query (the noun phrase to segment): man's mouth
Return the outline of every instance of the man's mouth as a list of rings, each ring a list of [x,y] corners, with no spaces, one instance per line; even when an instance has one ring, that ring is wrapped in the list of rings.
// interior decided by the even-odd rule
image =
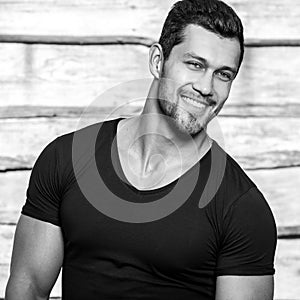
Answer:
[[[187,103],[196,107],[200,109],[203,109],[209,106],[209,104],[205,102],[197,100],[193,98],[187,96],[181,95],[182,100]]]

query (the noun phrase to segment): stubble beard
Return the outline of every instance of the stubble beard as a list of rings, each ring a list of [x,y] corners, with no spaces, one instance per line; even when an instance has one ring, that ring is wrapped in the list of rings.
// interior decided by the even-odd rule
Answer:
[[[159,106],[164,115],[165,115],[171,118],[174,122],[175,127],[182,133],[188,134],[193,137],[194,137],[200,133],[203,129],[203,128],[195,116],[183,108],[177,103],[171,102],[167,100],[159,99],[158,100]]]

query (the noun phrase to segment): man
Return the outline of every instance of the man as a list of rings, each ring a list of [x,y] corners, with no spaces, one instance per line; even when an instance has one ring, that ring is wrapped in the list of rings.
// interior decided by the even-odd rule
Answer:
[[[149,65],[153,80],[142,114],[131,118],[113,120],[93,125],[73,133],[59,137],[45,148],[34,166],[27,193],[27,199],[17,226],[11,268],[11,273],[6,292],[6,299],[47,299],[62,266],[62,299],[203,299],[232,300],[251,299],[266,300],[273,299],[273,263],[276,244],[276,228],[273,216],[263,196],[234,160],[223,151],[205,132],[207,124],[220,110],[228,97],[232,83],[238,73],[243,57],[243,30],[241,22],[232,9],[219,0],[184,0],[175,4],[167,18],[159,41],[150,48]],[[210,198],[205,192],[210,174],[224,167],[219,185],[214,180],[215,190]],[[179,200],[179,205],[171,210],[156,209],[150,218],[150,207],[161,203],[161,199],[172,194],[173,201],[167,201],[168,206]],[[91,173],[94,163],[103,181],[111,194],[97,190],[98,186],[94,181],[97,174]],[[217,163],[213,153],[223,153],[226,160],[225,165]],[[186,199],[180,199],[188,186],[194,179],[195,183]],[[118,203],[125,206],[119,215],[111,216],[119,208],[110,203]],[[81,138],[88,140],[96,131],[96,140],[94,144],[85,143]],[[122,212],[130,205],[126,217]],[[106,208],[98,206],[106,200]],[[126,201],[113,202],[117,197]],[[172,193],[180,183],[182,188]],[[92,148],[94,152],[94,159],[89,153]]]

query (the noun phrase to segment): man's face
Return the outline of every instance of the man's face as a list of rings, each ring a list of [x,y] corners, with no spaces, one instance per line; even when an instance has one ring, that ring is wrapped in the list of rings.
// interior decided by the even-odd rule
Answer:
[[[162,78],[160,81],[158,94],[160,107],[164,114],[173,118],[178,129],[193,136],[200,132],[208,123],[220,110],[228,97],[233,79],[235,78],[238,68],[240,53],[240,46],[237,39],[233,39],[223,38],[197,25],[188,25],[184,32],[184,38],[183,42],[173,47],[169,57],[164,64]]]

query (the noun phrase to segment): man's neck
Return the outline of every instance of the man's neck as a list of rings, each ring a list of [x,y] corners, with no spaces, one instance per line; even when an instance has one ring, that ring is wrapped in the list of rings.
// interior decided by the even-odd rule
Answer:
[[[140,144],[138,147],[145,158],[149,157],[153,153],[161,153],[164,155],[170,155],[179,150],[182,155],[184,154],[188,157],[192,156],[194,159],[200,158],[205,154],[210,147],[211,141],[205,130],[201,130],[198,134],[192,137],[189,133],[179,130],[175,124],[175,122],[172,118],[165,115],[162,111],[158,103],[158,81],[154,79],[149,90],[148,97],[142,112],[136,119],[136,125],[133,132],[135,134],[135,141],[139,140]]]
[[[165,178],[172,175],[174,180],[179,177],[199,161],[207,152],[210,149],[212,141],[203,129],[198,135],[192,137],[187,133],[183,133],[172,123],[172,119],[163,115],[159,108],[157,101],[153,97],[147,99],[143,112],[137,116],[123,120],[119,123],[118,130],[118,145],[123,158],[123,167],[131,172],[135,174],[135,178],[141,180],[140,186],[146,185],[148,177],[150,182],[154,182],[153,177],[160,177],[164,174]],[[143,179],[145,184],[142,183]]]

